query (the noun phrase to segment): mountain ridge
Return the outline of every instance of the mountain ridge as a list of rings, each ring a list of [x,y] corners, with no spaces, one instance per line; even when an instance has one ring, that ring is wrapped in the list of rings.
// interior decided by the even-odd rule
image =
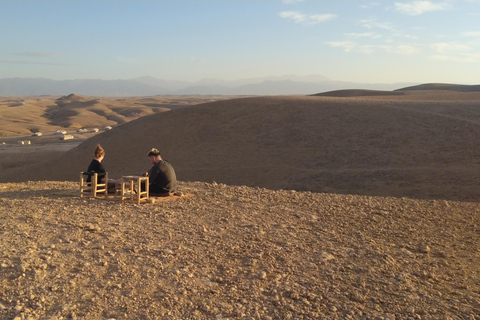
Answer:
[[[77,79],[69,80],[55,80],[43,78],[0,78],[0,96],[24,96],[47,95],[66,95],[72,92],[80,95],[97,96],[116,96],[120,97],[131,96],[177,95],[298,95],[314,94],[321,92],[354,88],[358,89],[381,90],[391,90],[414,85],[410,83],[377,84],[373,83],[360,83],[330,80],[320,75],[297,76],[293,75],[244,79],[236,80],[224,80],[208,78],[193,82],[185,81],[158,79],[150,76],[124,80]]]

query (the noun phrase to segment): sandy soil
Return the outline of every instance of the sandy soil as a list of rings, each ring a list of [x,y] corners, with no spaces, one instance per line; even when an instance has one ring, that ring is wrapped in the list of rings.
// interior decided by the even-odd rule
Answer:
[[[193,196],[167,201],[139,205],[110,200],[77,197],[77,184],[69,182],[32,182],[0,185],[0,271],[0,318],[5,319],[158,319],[226,319],[480,319],[480,251],[478,245],[480,219],[478,203],[358,196],[287,191],[194,182],[180,184],[180,190]]]
[[[480,208],[478,204],[480,123],[479,93],[425,92],[397,95],[343,92],[341,96],[289,97],[256,97],[210,102],[130,120],[82,141],[45,140],[28,146],[0,146],[0,319],[384,319],[480,319]],[[105,165],[112,176],[149,166],[145,152],[156,146],[173,165],[181,182],[178,190],[190,196],[161,198],[157,202],[139,205],[114,199],[79,198],[77,175],[88,165],[97,142],[106,149]]]

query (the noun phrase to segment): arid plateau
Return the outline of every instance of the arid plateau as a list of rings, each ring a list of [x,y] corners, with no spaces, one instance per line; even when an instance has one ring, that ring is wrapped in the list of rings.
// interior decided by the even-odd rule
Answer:
[[[475,86],[431,84],[391,91],[344,90],[305,96],[215,96],[89,97],[79,95],[0,98],[0,319],[428,319],[480,319],[480,90]],[[175,168],[183,197],[169,197],[141,205],[110,199],[79,198],[78,175],[87,168],[98,143],[107,151],[103,164],[112,178],[150,169],[147,153],[154,146]]]

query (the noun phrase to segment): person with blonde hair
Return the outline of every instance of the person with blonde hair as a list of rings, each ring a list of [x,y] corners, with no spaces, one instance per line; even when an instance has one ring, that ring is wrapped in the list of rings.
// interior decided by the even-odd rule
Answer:
[[[166,160],[162,159],[159,150],[153,147],[147,154],[152,165],[151,170],[141,175],[149,177],[149,194],[160,195],[168,195],[171,193],[175,192],[176,187],[177,183],[175,170],[171,164]]]

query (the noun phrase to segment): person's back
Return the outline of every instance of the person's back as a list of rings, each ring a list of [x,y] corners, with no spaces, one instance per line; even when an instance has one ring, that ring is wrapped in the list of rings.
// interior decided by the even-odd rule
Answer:
[[[160,160],[158,163],[153,166],[149,174],[150,180],[150,193],[157,193],[161,194],[166,193],[170,193],[175,191],[177,182],[176,178],[176,174],[172,165],[168,161],[164,160]]]
[[[103,159],[105,154],[103,148],[99,145],[97,145],[97,146],[94,153],[95,157],[91,162],[88,167],[87,172],[92,172],[97,173],[99,174],[97,183],[101,183],[101,181],[104,177],[104,176],[100,174],[103,174],[106,172],[104,167],[102,163],[101,162]],[[91,176],[88,176],[87,181],[88,182],[92,181],[91,180]]]
[[[147,154],[153,167],[145,174],[149,177],[149,193],[154,194],[160,194],[167,195],[175,191],[177,183],[175,170],[171,164],[167,161],[162,159],[158,150],[154,148]]]

